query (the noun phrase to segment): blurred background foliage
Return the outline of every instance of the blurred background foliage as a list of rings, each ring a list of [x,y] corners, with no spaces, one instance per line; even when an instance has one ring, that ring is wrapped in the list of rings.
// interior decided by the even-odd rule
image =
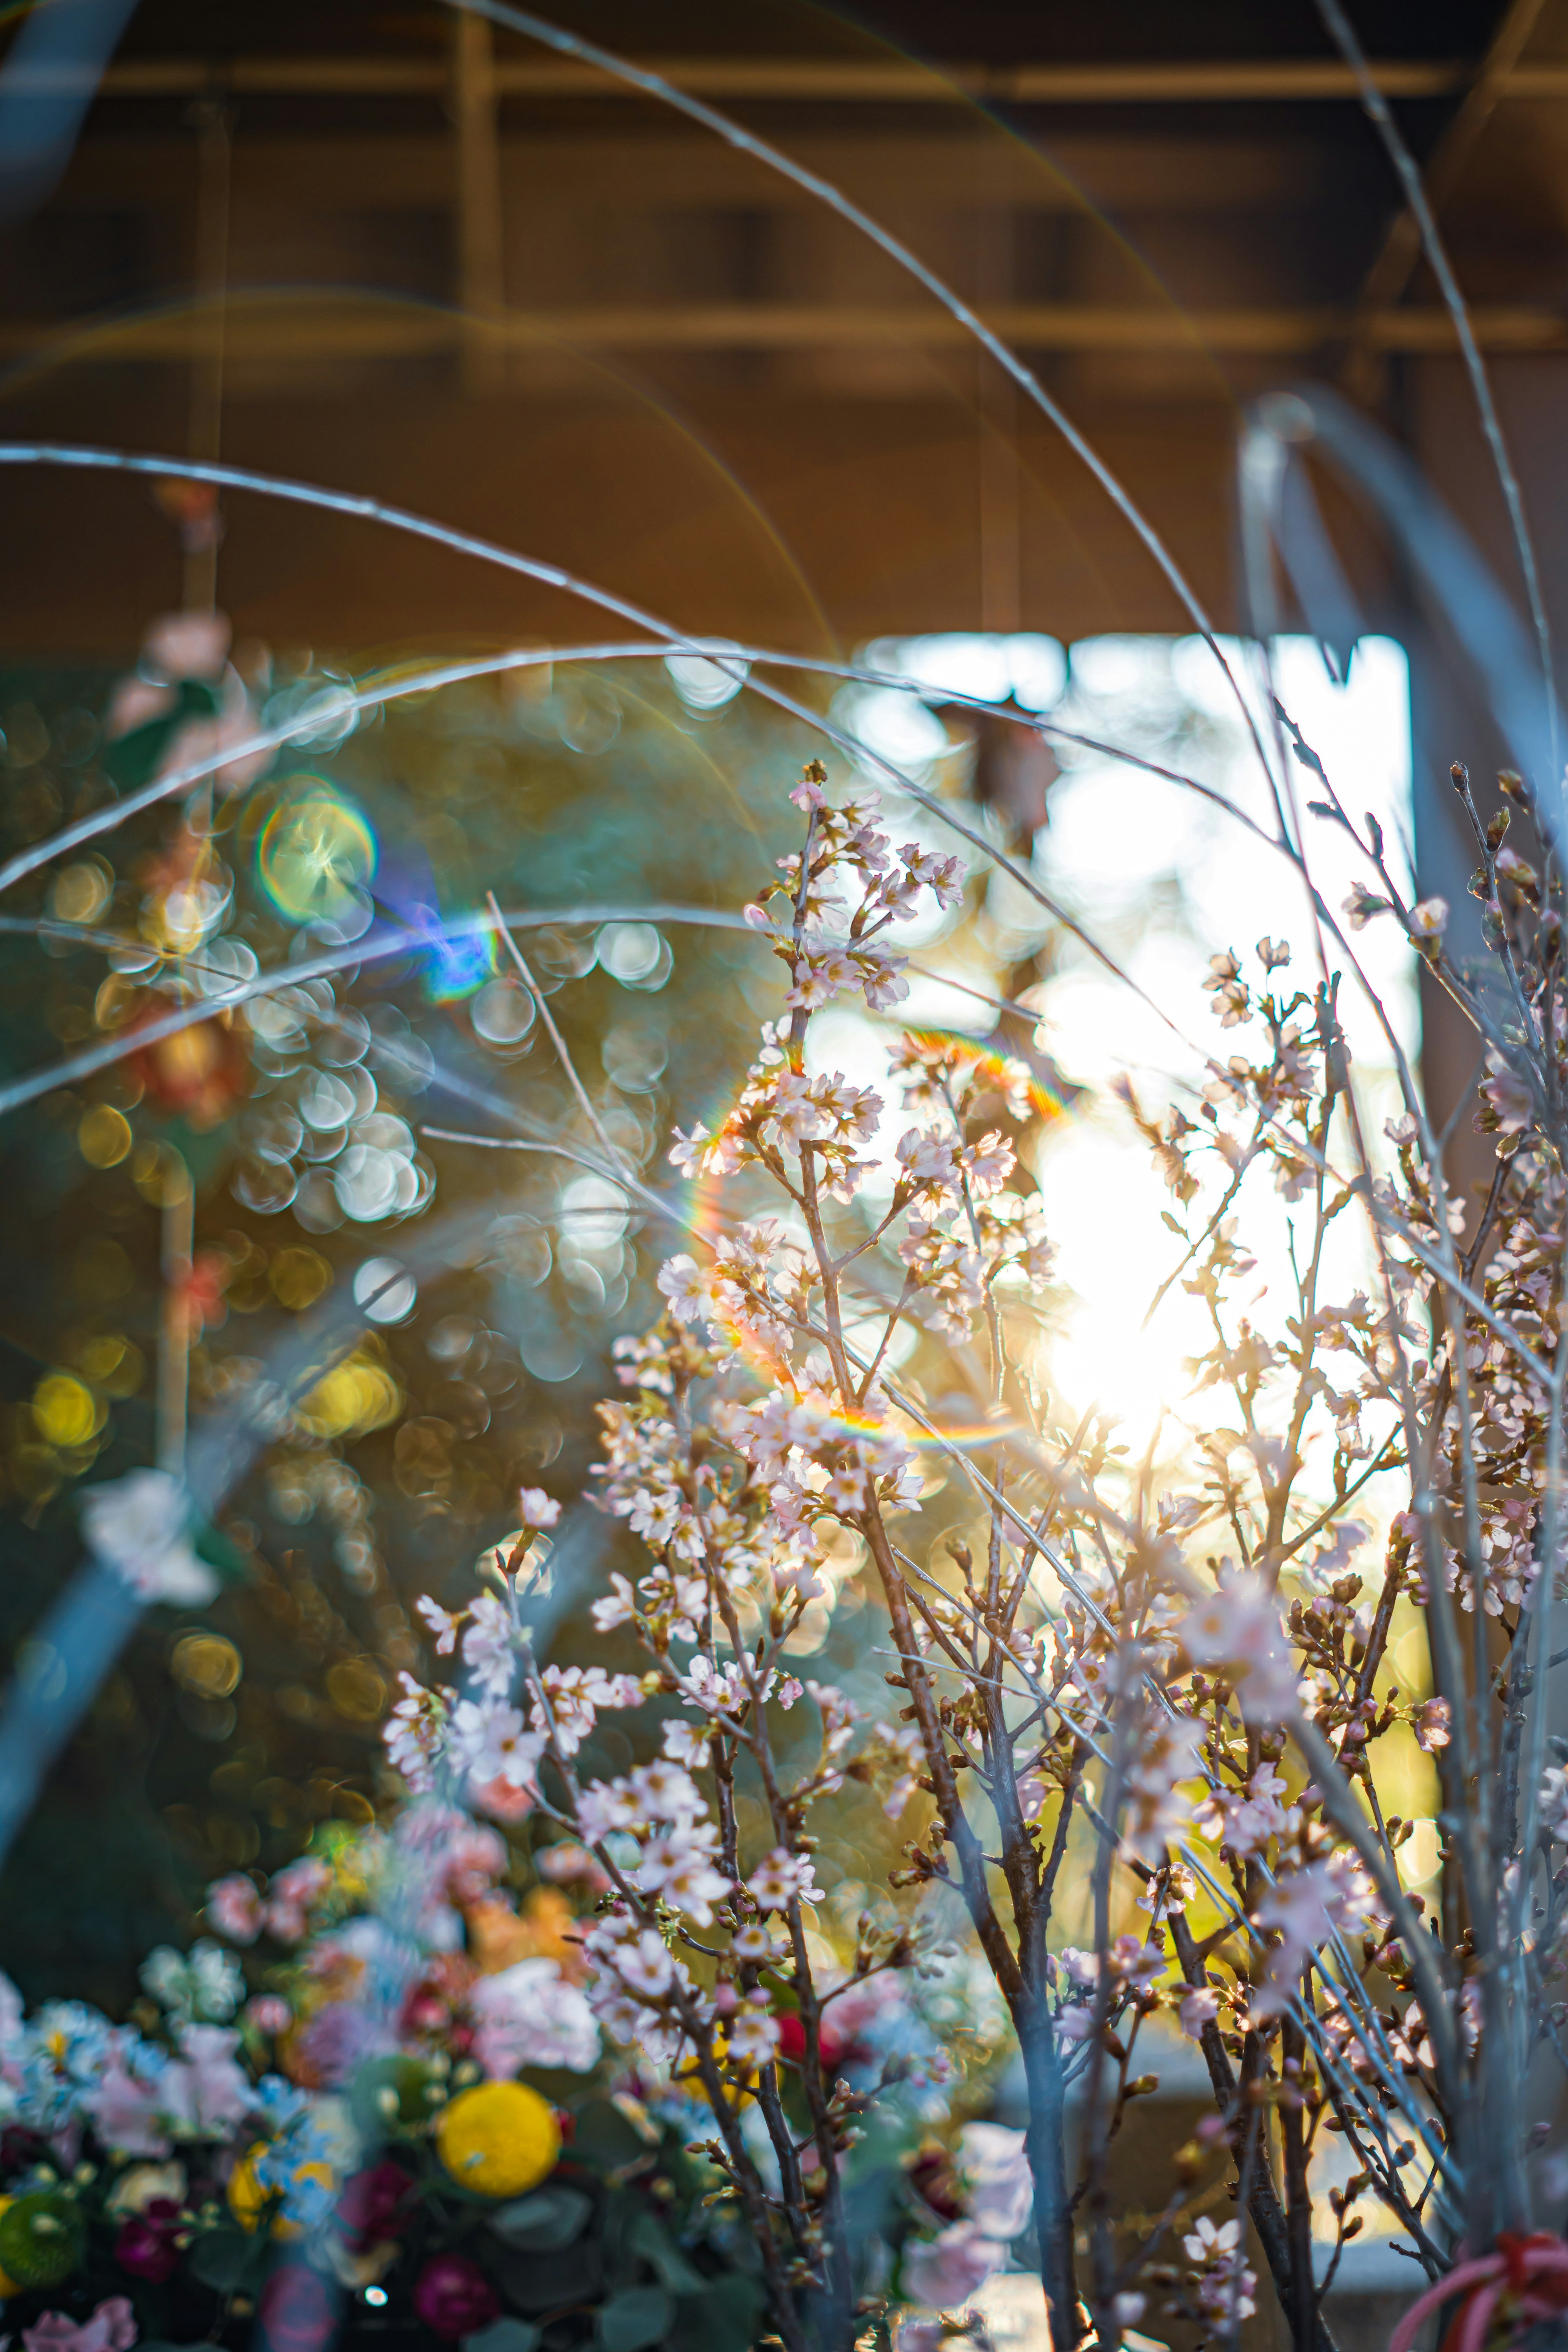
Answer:
[[[242,647],[176,686],[157,629],[133,675],[62,668],[0,676],[7,854],[178,759],[220,705],[271,725],[309,707],[321,724],[240,789],[172,799],[51,861],[10,894],[0,944],[0,1057],[7,1079],[78,1054],[260,968],[342,966],[120,1056],[0,1122],[0,1178],[10,1217],[0,1429],[8,1572],[0,1582],[0,1640],[23,1677],[58,1670],[36,1629],[79,1559],[78,1489],[157,1458],[159,1370],[173,1301],[187,1317],[191,1439],[237,1420],[246,1466],[219,1510],[235,1571],[207,1606],[151,1612],[47,1784],[0,1884],[5,1965],[29,1998],[79,1996],[122,2011],[148,1947],[191,1935],[205,1882],[234,1867],[275,1870],[333,1822],[364,1823],[395,1798],[378,1736],[400,1672],[417,1659],[416,1595],[468,1599],[479,1554],[515,1528],[519,1484],[544,1485],[568,1507],[558,1535],[553,1649],[569,1656],[611,1565],[637,1570],[637,1545],[579,1497],[595,1450],[595,1401],[616,1391],[610,1342],[658,1318],[654,1274],[679,1231],[576,1159],[439,1140],[427,1128],[598,1150],[552,1046],[504,953],[460,929],[490,892],[535,919],[517,938],[614,1147],[680,1215],[692,1204],[665,1160],[670,1126],[721,1115],[781,996],[774,965],[752,932],[635,917],[659,905],[723,909],[731,926],[785,845],[788,788],[821,740],[701,662],[544,667],[411,697],[354,721],[338,708],[347,667]],[[816,1669],[872,1702],[886,1666],[847,1549],[834,1612],[815,1607],[795,1644],[819,1653]],[[1001,840],[1027,839],[1043,811],[1044,782],[1004,779],[956,720],[932,767]],[[1026,983],[1040,939],[987,916],[984,880],[931,944],[974,984]],[[911,1832],[847,1791],[830,1916],[847,1932]],[[378,913],[424,929],[417,952],[355,961]],[[626,1734],[604,1726],[596,1770],[627,1761]],[[96,929],[97,946],[48,929],[50,919]],[[999,1091],[991,1121],[1022,1131]]]
[[[51,1670],[27,1636],[79,1558],[75,1489],[154,1458],[156,1370],[170,1207],[188,1171],[195,1191],[191,1423],[258,1381],[293,1326],[348,1307],[357,1267],[379,1256],[416,1270],[384,1288],[362,1337],[262,1444],[223,1516],[245,1570],[207,1608],[151,1614],[50,1782],[0,1887],[7,1966],[30,1998],[76,1994],[122,2008],[148,1945],[189,1931],[202,1886],[217,1869],[279,1866],[326,1820],[365,1821],[385,1795],[377,1734],[397,1670],[414,1663],[413,1597],[464,1591],[477,1553],[514,1527],[520,1482],[574,1496],[594,1453],[593,1401],[614,1389],[609,1340],[657,1317],[651,1273],[670,1244],[614,1188],[568,1160],[424,1141],[424,1124],[504,1135],[510,1104],[546,1139],[581,1122],[530,998],[481,946],[433,933],[430,951],[342,972],[168,1039],[14,1114],[0,1130],[9,1233],[2,1345],[7,1574],[0,1583],[0,1637],[23,1675]],[[542,670],[419,698],[291,751],[246,793],[156,808],[25,882],[6,912],[89,923],[147,943],[144,960],[19,930],[5,938],[0,1056],[9,1077],[78,1050],[188,990],[342,946],[361,884],[388,910],[473,911],[494,888],[505,908],[742,903],[770,860],[803,740],[742,699],[703,709],[657,664],[630,671]],[[570,921],[519,936],[613,1141],[664,1192],[667,1129],[701,1116],[745,1065],[759,1014],[774,1009],[771,966],[746,933]],[[114,794],[113,676],[65,669],[6,674],[0,685],[8,852]],[[242,654],[254,704],[268,717],[332,682],[318,665]],[[577,1549],[607,1548],[617,1531],[595,1521]]]

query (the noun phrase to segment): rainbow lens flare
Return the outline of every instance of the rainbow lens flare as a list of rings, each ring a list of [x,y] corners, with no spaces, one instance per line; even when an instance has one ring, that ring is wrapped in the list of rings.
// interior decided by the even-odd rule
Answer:
[[[286,796],[267,821],[257,849],[259,881],[278,911],[289,922],[335,921],[356,905],[377,868],[378,848],[374,831],[360,807],[322,777],[306,776],[292,779]]]

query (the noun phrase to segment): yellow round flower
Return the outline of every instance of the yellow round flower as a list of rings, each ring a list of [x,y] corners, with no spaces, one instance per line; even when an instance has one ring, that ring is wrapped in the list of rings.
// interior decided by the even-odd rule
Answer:
[[[227,2201],[235,2217],[247,2232],[257,2231],[276,2192],[263,2186],[257,2170],[258,2160],[267,2153],[269,2143],[258,2139],[236,2166],[227,2186]],[[292,2176],[294,2182],[316,2181],[331,2191],[337,2184],[331,2167],[316,2159],[297,2167]],[[303,2235],[302,2226],[278,2215],[272,2220],[270,2236],[285,2242]]]
[[[7,2299],[23,2291],[17,2283],[0,2268],[0,2302]],[[13,2195],[0,2196],[0,2215],[16,2200]]]
[[[445,2168],[457,2182],[489,2198],[509,2198],[524,2194],[546,2178],[555,2166],[562,2143],[553,2110],[540,2095],[519,2082],[484,2084],[457,2094],[440,2113],[436,2127],[437,2150]]]

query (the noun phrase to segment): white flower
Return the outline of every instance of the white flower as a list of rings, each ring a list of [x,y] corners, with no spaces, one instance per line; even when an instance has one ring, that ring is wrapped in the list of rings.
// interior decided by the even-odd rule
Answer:
[[[219,1588],[216,1573],[196,1553],[190,1538],[190,1501],[183,1482],[165,1470],[145,1468],[133,1471],[119,1481],[86,1490],[81,1504],[83,1531],[89,1549],[100,1562],[116,1573],[144,1601],[190,1607],[209,1601]]]
[[[1542,1826],[1552,1838],[1562,1843],[1568,1843],[1568,1771],[1553,1766],[1545,1772],[1539,1793],[1539,1802]]]
[[[647,1843],[637,1874],[637,1884],[644,1894],[657,1894],[672,1906],[684,1911],[700,1926],[711,1923],[711,1903],[731,1892],[731,1882],[714,1869],[710,1855],[718,1832],[711,1822],[692,1823],[682,1823]]]
[[[1479,1088],[1497,1117],[1499,1131],[1504,1134],[1521,1133],[1531,1125],[1535,1109],[1530,1085],[1493,1052],[1487,1055],[1488,1080]]]
[[[231,2017],[245,1993],[245,1978],[237,1961],[210,1939],[200,1939],[186,1955],[169,1946],[157,1947],[143,1961],[140,1973],[142,1985],[177,2020],[225,2021]]]
[[[504,1699],[510,1695],[516,1674],[515,1631],[508,1607],[497,1596],[486,1593],[476,1600],[461,1641],[461,1654],[478,1688],[488,1696]]]
[[[668,1260],[661,1266],[657,1276],[657,1285],[679,1319],[691,1324],[711,1311],[706,1279],[691,1255],[682,1254]]]
[[[454,1708],[449,1742],[455,1758],[466,1767],[472,1785],[482,1788],[498,1778],[519,1789],[532,1789],[535,1767],[547,1744],[544,1734],[527,1730],[521,1712],[510,1705],[464,1700]]]
[[[670,1952],[655,1928],[647,1927],[617,1943],[608,1956],[608,1963],[629,1990],[651,2000],[666,1992],[675,1979],[676,1967]]]
[[[732,1937],[731,1948],[736,1957],[743,1961],[764,1965],[784,1958],[785,1947],[759,1923],[750,1922],[736,1930]]]
[[[452,1654],[461,1623],[460,1617],[451,1614],[443,1609],[428,1595],[420,1595],[416,1601],[416,1611],[436,1637],[435,1645],[437,1655]]]
[[[1342,1850],[1278,1879],[1265,1893],[1253,1916],[1257,1927],[1280,1930],[1282,1942],[1269,1950],[1263,1980],[1251,1998],[1250,2010],[1254,2019],[1277,2015],[1283,2010],[1309,1954],[1320,1948],[1336,1929],[1342,1932],[1374,1922],[1380,1915],[1373,1886],[1352,1853]]]
[[[666,1757],[689,1771],[705,1767],[711,1759],[711,1741],[708,1727],[670,1717],[663,1726],[662,1743]]]
[[[590,1784],[580,1795],[577,1809],[578,1826],[583,1838],[591,1844],[599,1843],[608,1834],[636,1832],[645,1818],[643,1808],[623,1778],[607,1782]]]
[[[520,1492],[520,1515],[525,1526],[536,1529],[549,1528],[556,1525],[561,1516],[561,1504],[541,1488],[523,1487]]]
[[[730,2020],[726,2032],[729,2056],[748,2066],[760,2066],[772,2061],[781,2038],[779,2026],[765,2006],[765,1996],[758,1992]]]
[[[812,1902],[821,1899],[814,1879],[814,1866],[809,1857],[792,1856],[784,1848],[778,1848],[769,1854],[746,1881],[747,1886],[762,1909],[784,1912],[796,1895]]]
[[[585,1995],[563,1979],[557,1962],[550,1958],[530,1957],[493,1975],[480,1978],[468,1993],[468,2006],[477,2021],[475,2053],[491,2079],[510,2078],[523,2065],[556,2067],[584,2074],[597,2063],[600,2036]]]
[[[637,1612],[637,1601],[628,1580],[623,1573],[613,1571],[610,1577],[611,1593],[592,1602],[590,1612],[596,1632],[607,1633],[632,1620]]]
[[[658,1759],[631,1774],[629,1786],[645,1817],[688,1824],[700,1819],[706,1811],[705,1799],[687,1770],[668,1759]]]

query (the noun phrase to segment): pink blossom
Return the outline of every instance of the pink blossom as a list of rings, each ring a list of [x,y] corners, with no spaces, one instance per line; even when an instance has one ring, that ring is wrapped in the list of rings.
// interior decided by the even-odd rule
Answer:
[[[156,2086],[131,2074],[117,2056],[104,2070],[97,2084],[81,2097],[80,2105],[91,2121],[99,2139],[109,2147],[132,2155],[166,2156],[172,2144],[162,2126],[163,2100]]]
[[[611,1881],[596,1859],[585,1845],[568,1840],[550,1846],[536,1853],[536,1865],[542,1876],[556,1884],[582,1884],[592,1895],[608,1892]]]
[[[524,2065],[558,2067],[583,2074],[594,2066],[600,2053],[599,2034],[584,1993],[564,1979],[555,1960],[533,1957],[477,1981],[468,1996],[468,2008],[476,2021],[475,2055],[491,2079],[510,2078]]]
[[[547,1494],[542,1488],[525,1487],[520,1490],[520,1513],[524,1525],[536,1529],[544,1529],[554,1526],[559,1521],[562,1507],[560,1502]]]
[[[961,2307],[1005,2261],[1005,2244],[983,2231],[974,2221],[960,2221],[933,2239],[905,2248],[901,2283],[912,2299],[929,2308],[949,2311]]]
[[[20,2337],[26,2352],[127,2352],[138,2340],[138,2326],[128,2297],[113,2296],[100,2303],[88,2321],[77,2324],[59,2312],[47,2312]]]
[[[1263,1982],[1254,1994],[1250,2007],[1254,2019],[1277,2015],[1283,2011],[1308,1957],[1333,1935],[1369,1923],[1378,1916],[1374,1890],[1352,1853],[1341,1851],[1279,1879],[1266,1893],[1253,1916],[1257,1927],[1279,1930],[1282,1941],[1268,1955]]]
[[[1533,1121],[1533,1100],[1529,1084],[1494,1054],[1488,1054],[1489,1076],[1479,1089],[1497,1118],[1498,1130],[1504,1135],[1523,1132]]]
[[[994,2124],[979,2122],[965,2126],[960,2135],[960,2168],[969,2186],[971,2218],[987,2237],[1005,2242],[1019,2235],[1028,2225],[1033,2208],[1033,2180],[1026,2152],[1026,2133]]]
[[[290,1943],[301,1940],[307,1929],[309,1911],[332,1884],[330,1865],[308,1854],[289,1864],[273,1878],[263,1920],[269,1933],[279,1940]]]
[[[520,1786],[502,1775],[479,1784],[470,1780],[468,1790],[468,1798],[476,1808],[499,1822],[511,1824],[525,1819],[533,1808],[535,1799],[531,1788]]]
[[[461,1623],[461,1618],[446,1611],[428,1595],[420,1595],[416,1601],[416,1612],[425,1622],[435,1637],[435,1648],[438,1655],[452,1654]]]
[[[1281,1628],[1276,1601],[1257,1571],[1232,1572],[1210,1598],[1195,1606],[1174,1630],[1177,1639],[1194,1666],[1221,1665],[1228,1671],[1246,1720],[1261,1724],[1279,1723],[1295,1711],[1299,1702],[1299,1677]]]
[[[245,1944],[254,1942],[263,1925],[263,1902],[252,1880],[245,1874],[236,1873],[216,1882],[208,1888],[205,1907],[209,1921],[218,1933],[234,1942]]]
[[[235,2029],[191,2023],[180,2028],[181,2058],[165,2069],[159,2082],[159,2103],[178,2126],[195,2136],[209,2137],[239,2121],[252,2102],[251,2085],[234,2055],[240,2038]]]
[[[232,633],[231,622],[222,614],[187,611],[163,615],[149,625],[142,640],[142,667],[150,675],[168,682],[219,677],[226,662]]]
[[[781,2027],[767,2009],[765,1993],[754,1992],[727,2027],[728,2052],[737,2062],[749,2066],[760,2066],[771,2063],[781,2040]]]
[[[1214,1990],[1204,1988],[1194,1988],[1187,1991],[1181,2002],[1177,2013],[1182,2032],[1195,2042],[1200,2040],[1205,2028],[1216,2019],[1219,2008],[1219,1997]]]

